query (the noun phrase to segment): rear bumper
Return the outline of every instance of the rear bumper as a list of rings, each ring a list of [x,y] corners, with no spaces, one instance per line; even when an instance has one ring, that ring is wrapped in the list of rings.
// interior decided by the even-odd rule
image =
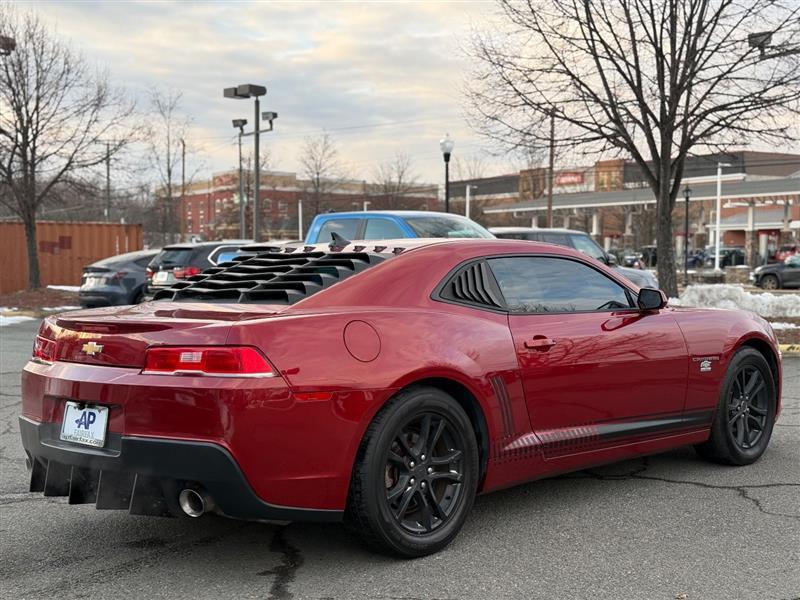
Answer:
[[[205,490],[225,516],[250,520],[310,521],[327,522],[341,520],[342,511],[299,508],[272,505],[260,499],[248,483],[242,471],[230,453],[220,445],[207,442],[128,436],[110,433],[107,447],[100,449],[80,446],[59,440],[59,427],[57,423],[40,423],[25,417],[19,417],[23,445],[32,465],[30,492],[44,492],[44,496],[67,496],[70,504],[95,503],[98,509],[126,509],[135,514],[166,516],[178,514],[177,494],[186,487]]]
[[[82,307],[97,307],[119,305],[124,305],[128,304],[128,300],[129,294],[128,290],[120,289],[106,290],[108,289],[91,289],[93,290],[79,291],[79,302]]]

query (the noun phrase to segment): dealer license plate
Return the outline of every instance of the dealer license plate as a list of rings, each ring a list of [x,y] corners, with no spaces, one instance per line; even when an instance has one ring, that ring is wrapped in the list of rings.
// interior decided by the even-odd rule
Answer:
[[[105,443],[108,415],[108,407],[90,406],[73,402],[67,402],[60,436],[60,440],[97,447],[103,447]]]

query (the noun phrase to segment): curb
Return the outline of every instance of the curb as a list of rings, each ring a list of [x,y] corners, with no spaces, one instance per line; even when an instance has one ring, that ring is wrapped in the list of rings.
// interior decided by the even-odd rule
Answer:
[[[779,349],[782,356],[800,356],[800,344],[779,344]]]

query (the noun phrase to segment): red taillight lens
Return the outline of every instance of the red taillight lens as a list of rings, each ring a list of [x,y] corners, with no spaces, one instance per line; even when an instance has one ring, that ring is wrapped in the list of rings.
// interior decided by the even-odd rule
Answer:
[[[152,280],[154,273],[154,271],[149,267],[147,267],[145,271],[146,279],[148,280]]]
[[[198,274],[202,271],[198,267],[192,266],[181,268],[177,268],[173,270],[173,274],[176,279],[184,279]]]
[[[274,376],[275,372],[262,354],[255,348],[243,346],[239,347],[230,346],[208,347],[151,347],[146,352],[144,372],[160,374],[188,374],[234,376],[258,376],[263,377]]]
[[[37,334],[34,343],[32,356],[35,359],[42,362],[51,363],[55,361],[56,355],[56,342],[45,338]]]

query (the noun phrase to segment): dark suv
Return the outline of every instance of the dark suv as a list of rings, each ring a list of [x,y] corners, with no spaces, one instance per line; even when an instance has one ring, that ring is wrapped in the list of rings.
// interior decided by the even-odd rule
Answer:
[[[658,283],[656,278],[651,272],[639,269],[624,267],[618,265],[616,257],[605,252],[586,232],[568,229],[550,228],[508,227],[493,227],[488,230],[498,238],[540,241],[573,248],[617,270],[637,286],[642,287],[658,288]]]
[[[177,281],[196,275],[208,268],[231,259],[243,245],[250,243],[249,241],[215,241],[217,242],[183,243],[166,246],[152,259],[147,268],[147,283],[146,298],[151,300],[156,291],[168,288]]]

